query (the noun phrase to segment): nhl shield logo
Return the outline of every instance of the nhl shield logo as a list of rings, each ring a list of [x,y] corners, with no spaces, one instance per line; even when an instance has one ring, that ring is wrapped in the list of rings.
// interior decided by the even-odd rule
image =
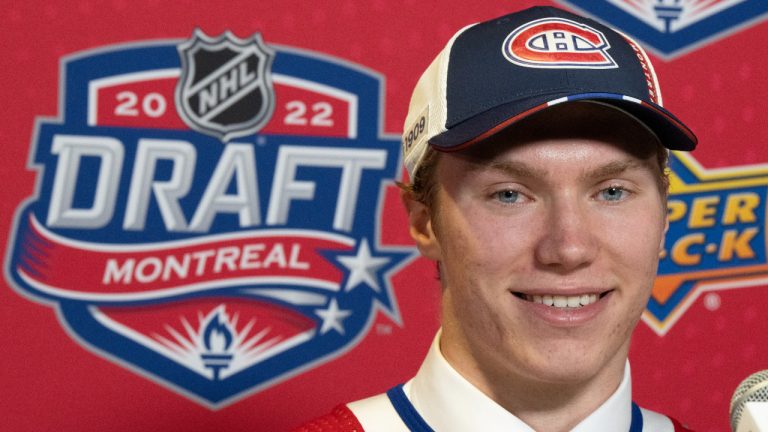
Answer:
[[[214,136],[226,142],[233,138],[255,133],[267,123],[273,114],[275,99],[271,76],[271,68],[274,52],[264,45],[260,33],[244,41],[227,31],[217,38],[211,38],[198,29],[190,40],[178,47],[182,65],[182,72],[176,88],[176,100],[180,115],[189,127],[200,132]]]

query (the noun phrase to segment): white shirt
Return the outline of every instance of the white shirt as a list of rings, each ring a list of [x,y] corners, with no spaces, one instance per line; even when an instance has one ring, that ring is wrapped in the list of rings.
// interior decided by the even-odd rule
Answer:
[[[437,432],[461,432],[470,431],[499,432],[536,432],[531,427],[492,400],[458,373],[445,359],[439,349],[439,331],[422,365],[415,377],[403,385],[404,395],[430,427]],[[570,432],[629,431],[632,418],[631,381],[630,369],[627,361],[622,381],[617,390],[597,409],[574,428]],[[348,404],[348,408],[354,413],[366,432],[386,432],[409,431],[385,393],[373,397]],[[673,424],[666,416],[641,408],[643,419],[643,432],[649,431],[658,432],[674,431]]]

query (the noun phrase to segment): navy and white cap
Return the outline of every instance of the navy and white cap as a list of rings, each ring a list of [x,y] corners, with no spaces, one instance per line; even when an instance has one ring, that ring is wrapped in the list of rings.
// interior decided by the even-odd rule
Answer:
[[[662,98],[653,66],[643,48],[627,36],[595,21],[553,7],[535,7],[488,21],[467,26],[454,35],[419,79],[412,95],[403,135],[404,163],[412,179],[429,145],[440,151],[456,151],[481,141],[532,113],[563,102],[584,100],[601,102],[617,108],[634,117],[655,133],[664,146],[672,150],[693,150],[698,140],[690,129],[662,106]]]

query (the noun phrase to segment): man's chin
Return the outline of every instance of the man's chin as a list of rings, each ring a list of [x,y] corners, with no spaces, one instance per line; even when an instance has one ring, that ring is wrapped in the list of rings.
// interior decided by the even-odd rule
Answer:
[[[526,376],[530,380],[541,385],[566,387],[573,386],[583,386],[596,380],[600,381],[604,379],[612,380],[616,377],[621,378],[626,360],[617,356],[613,356],[617,360],[604,358],[596,355],[594,349],[583,348],[579,349],[571,349],[563,351],[557,350],[548,350],[525,363],[522,375]]]

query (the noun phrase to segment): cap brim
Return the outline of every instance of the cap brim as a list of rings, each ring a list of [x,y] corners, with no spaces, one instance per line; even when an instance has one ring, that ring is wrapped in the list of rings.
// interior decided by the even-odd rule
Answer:
[[[696,147],[698,140],[693,132],[672,114],[661,106],[622,95],[603,93],[586,93],[570,95],[551,95],[549,100],[533,99],[498,106],[453,126],[446,131],[431,138],[429,142],[432,146],[441,151],[458,151],[488,138],[517,122],[537,112],[562,103],[576,101],[595,101],[615,106],[629,113],[644,124],[657,135],[663,145],[670,150],[690,151]]]

